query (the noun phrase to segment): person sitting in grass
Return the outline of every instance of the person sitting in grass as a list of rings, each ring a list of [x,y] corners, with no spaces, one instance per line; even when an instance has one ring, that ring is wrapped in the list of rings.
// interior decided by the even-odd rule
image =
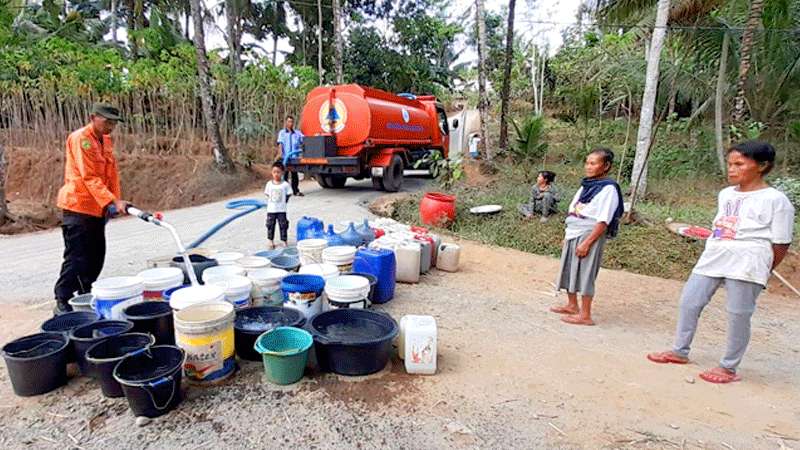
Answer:
[[[613,164],[614,154],[611,150],[604,148],[596,148],[587,155],[584,168],[586,176],[569,206],[562,252],[560,273],[557,280],[557,288],[566,290],[568,295],[568,303],[563,306],[551,307],[552,312],[565,315],[561,320],[567,323],[577,325],[595,325],[590,312],[595,289],[595,283],[600,266],[606,239],[615,237],[618,230],[619,220],[623,213],[623,200],[621,190],[618,184],[608,176]],[[578,305],[578,292],[582,295],[581,306]]]
[[[718,366],[699,374],[700,378],[710,383],[729,383],[741,380],[737,372],[751,336],[751,318],[755,310],[757,298],[766,285],[771,273],[784,259],[793,237],[794,208],[786,195],[766,183],[764,178],[774,166],[775,150],[770,144],[758,141],[748,141],[734,146],[727,151],[727,175],[730,185],[718,194],[718,209],[713,225],[713,231],[682,292],[675,341],[671,351],[647,354],[648,359],[656,363],[686,364],[701,313],[719,287],[724,285],[726,290],[728,323],[726,351]]]
[[[555,172],[544,170],[538,173],[537,180],[532,189],[530,200],[528,203],[519,205],[519,212],[526,218],[531,218],[537,213],[541,214],[540,222],[546,222],[550,215],[558,212],[557,204],[560,199],[560,194],[554,183],[556,176]]]

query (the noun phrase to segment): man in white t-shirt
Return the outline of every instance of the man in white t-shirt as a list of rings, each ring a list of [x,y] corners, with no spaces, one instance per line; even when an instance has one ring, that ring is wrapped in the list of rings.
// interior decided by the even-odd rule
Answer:
[[[284,247],[287,247],[288,235],[287,203],[291,193],[291,186],[287,182],[283,180],[284,168],[282,162],[275,162],[272,167],[272,179],[266,183],[264,193],[267,199],[267,217],[266,224],[268,232],[269,247],[271,249],[275,247],[274,243],[275,225],[277,221],[280,231],[280,238]]]
[[[725,286],[727,293],[728,331],[727,348],[719,366],[701,373],[699,378],[712,383],[728,383],[741,380],[736,371],[742,359],[750,339],[751,317],[755,310],[757,297],[766,286],[772,270],[782,261],[792,240],[795,210],[785,195],[767,184],[764,179],[774,165],[775,151],[771,145],[757,141],[749,141],[732,147],[728,153],[728,180],[733,185],[719,192],[717,213],[714,220],[712,235],[707,241],[706,246],[683,290],[675,341],[672,351],[647,354],[648,359],[657,363],[686,364],[701,312],[721,285]]]

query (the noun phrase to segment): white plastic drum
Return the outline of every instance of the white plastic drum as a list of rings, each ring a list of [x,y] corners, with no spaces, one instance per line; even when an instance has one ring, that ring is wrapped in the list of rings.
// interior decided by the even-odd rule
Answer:
[[[325,248],[322,252],[323,263],[336,265],[340,273],[348,273],[352,271],[352,267],[357,249],[355,246],[333,246]]]
[[[309,264],[302,266],[299,270],[299,274],[317,275],[320,276],[327,281],[332,278],[339,276],[340,272],[337,266],[332,264]]]
[[[129,305],[143,301],[144,283],[143,279],[139,277],[112,277],[98,280],[92,284],[92,293],[94,297],[92,304],[98,315],[105,319],[122,319],[122,310]]]
[[[435,374],[437,365],[437,327],[435,318],[431,316],[408,315],[401,318],[400,323],[400,332],[398,338],[398,354],[404,361],[407,374]]]
[[[280,306],[283,302],[283,294],[281,288],[281,280],[290,273],[282,269],[272,268],[265,268],[263,269],[257,269],[248,271],[248,277],[253,283],[253,287],[251,295],[253,300],[254,306]]]
[[[327,246],[327,241],[323,239],[305,239],[297,243],[297,248],[301,265],[322,263],[322,252]]]

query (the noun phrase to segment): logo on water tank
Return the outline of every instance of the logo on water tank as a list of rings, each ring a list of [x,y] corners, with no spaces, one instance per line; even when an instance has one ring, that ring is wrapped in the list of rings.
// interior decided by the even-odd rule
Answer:
[[[408,110],[404,107],[402,109],[402,117],[404,122],[407,123],[408,123],[410,119],[410,115]]]
[[[342,131],[346,124],[348,116],[347,110],[343,101],[337,98],[335,99],[333,107],[330,106],[330,101],[328,100],[324,101],[321,106],[318,115],[320,126],[324,132],[331,133],[337,133]]]

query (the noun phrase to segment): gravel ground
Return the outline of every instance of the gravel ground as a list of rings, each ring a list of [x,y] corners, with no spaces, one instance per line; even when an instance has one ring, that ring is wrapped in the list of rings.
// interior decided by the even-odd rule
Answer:
[[[66,387],[36,398],[19,398],[12,395],[5,368],[0,369],[0,448],[168,449],[311,448],[395,448],[402,449],[483,448],[704,448],[716,449],[790,448],[800,440],[800,391],[797,382],[800,313],[790,299],[764,295],[753,323],[753,342],[741,370],[744,381],[730,386],[708,385],[695,376],[716,361],[724,343],[725,315],[721,297],[706,309],[695,344],[693,365],[660,367],[645,361],[644,353],[668,347],[674,327],[680,282],[603,270],[599,282],[596,310],[598,327],[576,328],[564,325],[546,309],[556,301],[549,283],[555,277],[557,260],[463,241],[462,269],[454,274],[432,271],[418,285],[399,285],[395,300],[378,308],[398,319],[407,313],[435,315],[439,326],[438,371],[434,376],[407,376],[396,357],[384,371],[365,378],[350,378],[308,371],[302,383],[282,388],[265,382],[260,364],[245,361],[230,382],[212,387],[184,386],[186,399],[168,415],[139,427],[123,399],[104,399],[94,381],[74,377]],[[33,331],[47,315],[49,291],[61,248],[57,232],[45,232],[0,242],[5,250],[7,242],[21,255],[0,270],[1,341]],[[106,275],[136,272],[146,259],[172,252],[168,237],[128,219],[109,228],[112,245]],[[336,221],[368,214],[358,205],[376,195],[364,187],[338,192],[315,192],[309,187],[310,195],[291,204],[293,221],[305,213]],[[228,249],[257,250],[263,223],[257,214],[227,228],[213,243]],[[168,213],[188,236],[195,236],[219,219],[219,204]]]

